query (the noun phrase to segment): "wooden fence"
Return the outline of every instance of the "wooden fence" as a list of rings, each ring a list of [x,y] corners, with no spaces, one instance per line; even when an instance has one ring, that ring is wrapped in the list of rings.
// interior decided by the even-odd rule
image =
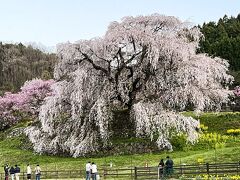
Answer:
[[[240,175],[240,162],[236,163],[231,163],[213,164],[205,163],[207,164],[191,165],[186,165],[174,166],[172,174],[167,174],[165,169],[163,173],[160,173],[158,167],[135,167],[134,174],[135,175],[134,179],[140,179],[138,180],[145,179],[143,180],[152,179],[160,179],[163,177],[173,177],[177,178],[181,176],[190,177],[194,177],[198,175],[206,175],[210,176],[211,175],[215,176],[222,177],[225,175]]]
[[[194,177],[198,175],[217,175],[220,177],[224,175],[240,175],[240,162],[236,163],[229,163],[213,164],[205,163],[207,164],[191,165],[184,165],[174,166],[173,173],[171,176],[177,178],[183,175],[187,177]],[[153,179],[151,180],[161,179],[162,176],[167,177],[166,173],[160,174],[158,167],[137,167],[133,168],[124,168],[120,169],[110,168],[99,169],[99,172],[101,179],[122,179],[129,180],[133,179],[138,180],[142,180]],[[85,175],[85,170],[68,170],[64,171],[41,171],[41,179],[84,179]],[[26,173],[21,173],[20,180],[26,180]],[[0,173],[0,180],[4,180],[4,173]],[[35,179],[34,175],[31,179]]]

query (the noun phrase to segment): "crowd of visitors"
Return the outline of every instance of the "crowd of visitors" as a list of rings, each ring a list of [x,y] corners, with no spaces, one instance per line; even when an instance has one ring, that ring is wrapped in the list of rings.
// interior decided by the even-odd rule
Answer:
[[[173,172],[173,165],[174,163],[172,159],[168,156],[165,158],[167,158],[165,162],[163,161],[165,160],[161,159],[158,166],[159,168],[159,177],[163,177],[166,175],[168,176],[172,174]],[[19,180],[21,171],[19,166],[17,165],[14,166],[16,167],[11,166],[11,168],[7,163],[4,167],[5,176],[5,180]],[[100,178],[99,173],[98,175],[97,165],[93,162],[88,162],[86,165],[86,180],[99,180]],[[26,174],[28,180],[31,180],[32,176],[32,170],[30,164],[28,164],[26,170],[26,172],[22,174]],[[35,168],[35,176],[36,180],[40,180],[41,174],[41,169],[39,165],[38,164]]]
[[[4,167],[5,176],[5,180],[18,180],[20,179],[21,171],[20,167],[18,165],[12,166],[10,167],[7,163]],[[37,165],[35,169],[35,174],[36,180],[40,180],[41,173],[41,169],[39,165]],[[26,170],[27,179],[30,180],[31,180],[32,175],[32,171],[30,165],[31,164],[28,164]]]

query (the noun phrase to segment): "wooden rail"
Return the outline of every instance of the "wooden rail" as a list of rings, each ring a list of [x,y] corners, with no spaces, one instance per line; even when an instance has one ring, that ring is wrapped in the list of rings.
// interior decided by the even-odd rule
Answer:
[[[218,175],[219,177],[225,175],[240,175],[240,162],[236,163],[229,163],[213,164],[205,163],[207,164],[191,165],[182,165],[174,166],[173,170],[173,174],[171,176],[176,178],[183,175],[189,177],[193,177],[199,175]],[[124,179],[128,180],[133,179],[138,180],[145,179],[143,180],[152,179],[159,179],[163,176],[166,177],[167,175],[165,172],[162,174],[159,173],[159,167],[136,167],[134,168],[123,168],[119,169],[113,168],[107,168],[99,169],[99,172],[101,179],[107,179],[111,178],[118,179]],[[62,179],[85,178],[85,170],[68,170],[62,171],[41,171],[41,179]],[[20,173],[20,180],[25,180],[27,175],[26,173]],[[0,173],[0,180],[4,180],[5,176],[4,173]],[[32,179],[35,179],[35,175],[32,175]]]
[[[213,164],[205,163],[207,164],[191,165],[184,165],[174,166],[173,169],[173,173],[169,174],[167,174],[165,168],[163,173],[160,173],[158,167],[135,167],[135,179],[140,179],[138,180],[145,179],[161,179],[161,177],[166,177],[168,176],[177,178],[178,177],[182,176],[193,177],[199,175],[213,175],[221,177],[221,176],[228,175],[240,175],[240,162],[236,163],[229,163]]]

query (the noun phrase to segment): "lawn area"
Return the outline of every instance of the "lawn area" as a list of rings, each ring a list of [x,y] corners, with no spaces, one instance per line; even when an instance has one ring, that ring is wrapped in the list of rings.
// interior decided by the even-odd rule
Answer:
[[[198,116],[192,112],[184,112],[182,113],[186,116],[191,116],[195,118],[195,119],[199,119],[201,124],[208,126],[208,131],[211,132],[217,132],[222,134],[226,134],[226,132],[229,128],[230,129],[240,128],[240,112],[210,112],[200,113]]]
[[[97,163],[98,167],[109,166],[110,162],[112,162],[114,168],[119,168],[139,166],[144,166],[146,162],[150,166],[156,166],[161,158],[165,159],[167,155],[171,156],[176,164],[184,163],[189,164],[196,164],[198,159],[203,159],[204,162],[209,162],[213,163],[216,161],[217,163],[226,162],[240,162],[240,146],[226,147],[219,149],[214,150],[214,149],[194,151],[187,151],[165,152],[154,153],[142,154],[128,155],[114,156],[110,156],[99,158],[81,158],[61,157],[41,155],[35,154],[30,151],[26,151],[13,148],[5,148],[1,141],[0,146],[0,162],[2,165],[6,162],[12,165],[19,164],[21,168],[25,169],[27,163],[34,165],[38,163],[40,164],[43,170],[62,170],[83,169],[86,162],[90,160]]]
[[[113,168],[122,168],[138,166],[145,166],[146,162],[150,166],[157,166],[161,158],[165,159],[167,155],[171,156],[175,164],[196,164],[199,159],[204,163],[208,162],[211,163],[236,162],[240,162],[240,141],[238,135],[234,141],[226,143],[225,147],[220,148],[215,150],[207,147],[204,149],[198,149],[192,150],[186,148],[182,151],[166,152],[150,153],[144,154],[124,155],[108,156],[104,157],[80,158],[62,157],[42,155],[37,154],[27,150],[22,150],[20,149],[22,141],[25,141],[20,138],[16,138],[0,140],[0,164],[3,166],[6,162],[12,165],[16,164],[20,165],[21,169],[26,169],[27,163],[31,163],[32,167],[39,163],[43,171],[44,170],[73,170],[84,169],[85,163],[88,161],[95,162],[100,170],[104,166],[109,166],[112,161]],[[200,116],[205,125],[209,126],[209,131],[213,131],[214,128],[216,132],[221,132],[226,131],[221,127],[230,122],[234,122],[235,124],[240,122],[240,113],[235,114],[231,113],[220,113],[216,115],[215,113],[207,113]],[[229,126],[223,128],[228,128],[233,127],[229,124]],[[0,172],[3,172],[3,168],[1,168]]]

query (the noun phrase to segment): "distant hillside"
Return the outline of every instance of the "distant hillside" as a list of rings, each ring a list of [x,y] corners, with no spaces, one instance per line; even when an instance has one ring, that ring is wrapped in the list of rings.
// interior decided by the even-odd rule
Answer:
[[[27,47],[20,43],[18,44],[4,44],[0,42],[0,95],[6,91],[15,91],[19,89],[23,84],[26,80],[30,80],[37,77],[44,79],[48,79],[52,78],[54,65],[57,59],[55,54],[48,54],[41,52],[41,51],[30,46]]]

